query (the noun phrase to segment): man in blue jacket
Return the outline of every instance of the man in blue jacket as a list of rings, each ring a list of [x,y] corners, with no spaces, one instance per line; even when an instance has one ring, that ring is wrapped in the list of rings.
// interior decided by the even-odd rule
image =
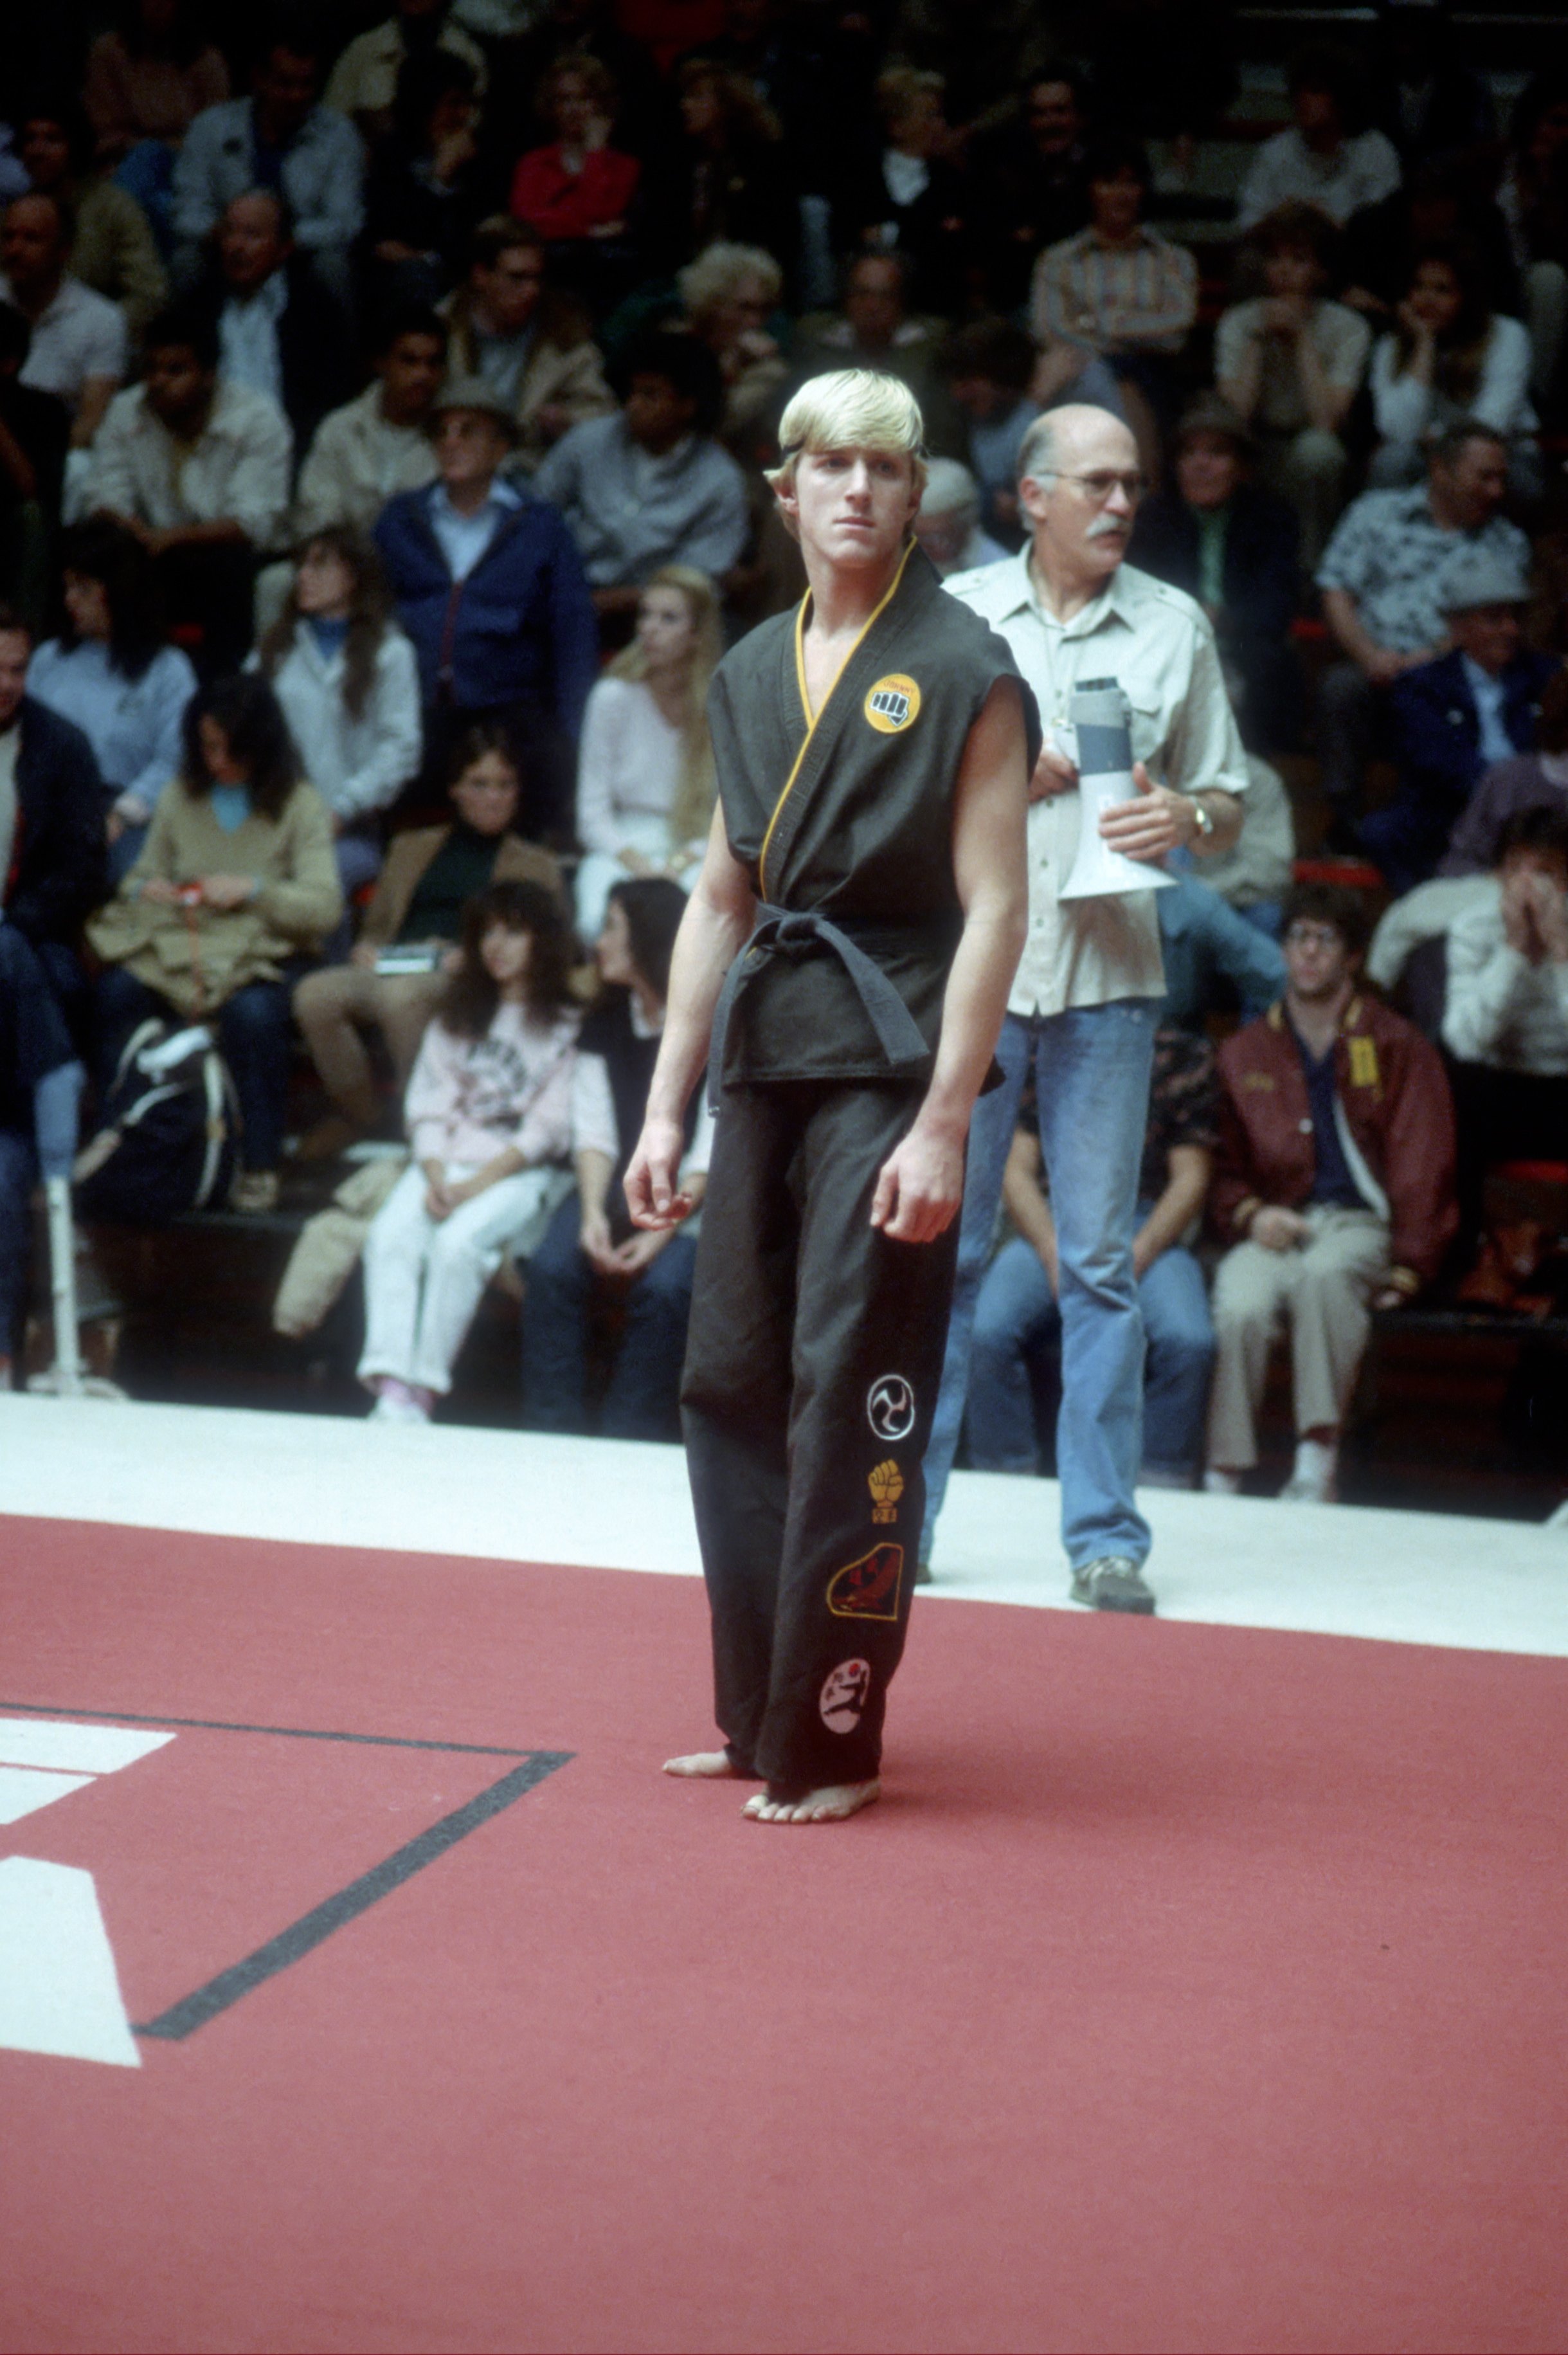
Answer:
[[[516,432],[511,411],[483,379],[461,377],[449,382],[431,413],[439,480],[428,488],[397,495],[384,509],[375,531],[404,628],[419,662],[428,759],[439,766],[458,731],[482,720],[503,725],[514,738],[523,766],[526,831],[537,836],[566,826],[570,795],[571,751],[599,659],[597,617],[579,556],[558,510],[500,474]]]
[[[1362,821],[1360,839],[1398,896],[1434,875],[1455,826],[1482,776],[1495,763],[1533,750],[1542,692],[1557,666],[1554,658],[1521,647],[1522,611],[1529,591],[1522,564],[1487,549],[1458,550],[1446,570],[1439,597],[1453,643],[1452,650],[1405,672],[1393,684],[1390,699],[1393,755],[1400,781],[1394,800]]]

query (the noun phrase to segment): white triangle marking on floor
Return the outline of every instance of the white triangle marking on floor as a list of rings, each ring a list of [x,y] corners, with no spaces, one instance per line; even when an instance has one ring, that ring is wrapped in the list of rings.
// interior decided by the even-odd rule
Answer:
[[[39,1771],[26,1767],[0,1765],[0,1826],[15,1823],[96,1780],[92,1774]]]
[[[0,1859],[0,2047],[131,2067],[142,2065],[123,2002],[92,1875],[85,1870],[20,1857]]]
[[[0,1716],[0,1762],[16,1766],[50,1768],[92,1774],[118,1772],[175,1740],[173,1732],[132,1730],[109,1725]]]

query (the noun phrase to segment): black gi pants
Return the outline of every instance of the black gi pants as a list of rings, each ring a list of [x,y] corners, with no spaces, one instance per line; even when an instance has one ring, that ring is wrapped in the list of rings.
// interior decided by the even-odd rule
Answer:
[[[713,1621],[717,1720],[735,1764],[779,1785],[807,1788],[868,1779],[878,1772],[887,1689],[904,1648],[924,1512],[923,1461],[940,1381],[956,1262],[958,1220],[932,1244],[894,1241],[869,1224],[879,1168],[914,1123],[925,1089],[909,1083],[825,1081],[734,1086],[726,1092],[705,1195],[682,1400],[689,1467]]]

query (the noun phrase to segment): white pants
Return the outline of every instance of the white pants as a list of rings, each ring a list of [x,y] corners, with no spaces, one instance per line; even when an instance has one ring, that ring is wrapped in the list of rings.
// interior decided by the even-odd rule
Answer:
[[[363,1253],[367,1331],[358,1378],[391,1377],[442,1395],[450,1390],[451,1370],[482,1293],[509,1245],[521,1255],[535,1247],[552,1211],[570,1185],[570,1172],[552,1167],[529,1168],[495,1183],[438,1222],[424,1208],[428,1179],[417,1163],[407,1169],[370,1227]],[[450,1163],[445,1173],[449,1183],[474,1175],[474,1164]]]
[[[635,879],[619,856],[592,851],[583,854],[576,877],[576,916],[579,938],[590,947],[602,929],[609,891],[615,884]],[[671,830],[667,817],[650,812],[627,813],[619,822],[624,843],[661,867],[672,857]],[[679,879],[683,889],[687,889],[685,877]]]

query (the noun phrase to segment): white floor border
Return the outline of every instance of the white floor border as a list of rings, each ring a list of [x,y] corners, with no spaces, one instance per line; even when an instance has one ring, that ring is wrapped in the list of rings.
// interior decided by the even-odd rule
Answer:
[[[335,1417],[0,1396],[0,1513],[313,1543],[694,1575],[699,1566],[682,1455],[676,1448],[439,1426],[408,1429]],[[1141,1498],[1156,1536],[1150,1573],[1166,1618],[1568,1657],[1568,1531],[1499,1520],[1245,1500],[1156,1491]],[[961,1474],[954,1481],[927,1597],[1065,1607],[1054,1482]],[[0,1568],[18,1536],[0,1524]]]

